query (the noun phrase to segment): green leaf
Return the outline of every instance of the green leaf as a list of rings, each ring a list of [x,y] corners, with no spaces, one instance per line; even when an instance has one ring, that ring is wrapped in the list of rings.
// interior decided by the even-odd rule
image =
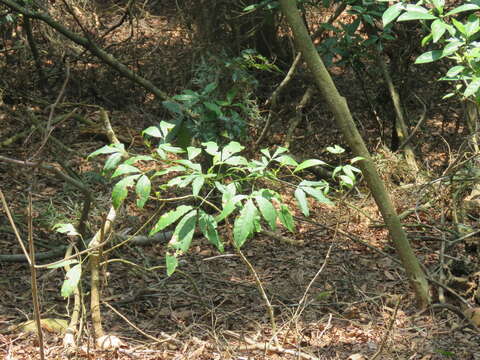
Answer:
[[[401,21],[422,20],[432,20],[437,19],[437,17],[429,13],[413,11],[408,11],[398,17],[397,21],[399,22]]]
[[[201,152],[201,150],[200,148],[192,147],[187,147],[187,152],[188,160],[191,160],[198,156]]]
[[[424,53],[417,58],[415,62],[415,64],[420,64],[429,63],[437,60],[443,57],[443,51],[441,50],[432,50],[434,51],[429,51]]]
[[[51,228],[54,230],[60,233],[65,234],[69,236],[79,236],[80,234],[72,224],[68,223],[57,223]]]
[[[224,161],[225,165],[226,164],[234,166],[242,165],[246,166],[248,165],[248,161],[242,156],[233,156]]]
[[[453,54],[461,47],[463,43],[462,41],[455,40],[450,42],[449,42],[445,47],[442,52],[442,57],[448,56]]]
[[[169,242],[169,246],[181,251],[185,252],[189,249],[195,230],[196,223],[197,217],[197,210],[193,210],[188,213],[179,221]]]
[[[451,20],[453,24],[457,29],[460,33],[466,37],[467,37],[467,32],[465,26],[460,22],[453,18]]]
[[[59,262],[59,263],[47,266],[47,268],[52,269],[54,269],[64,267],[71,264],[75,264],[78,263],[78,260],[74,259],[68,259],[70,260],[66,260]]]
[[[219,117],[223,115],[221,108],[216,104],[211,102],[203,102],[204,106],[209,110],[213,112]]]
[[[138,180],[136,184],[136,193],[138,197],[137,201],[137,205],[139,208],[143,208],[145,204],[149,197],[151,190],[151,184],[150,180],[146,175],[142,175]]]
[[[197,197],[205,181],[204,177],[201,175],[195,177],[192,183],[192,194]]]
[[[302,187],[303,190],[308,194],[313,197],[318,201],[325,204],[330,205],[334,205],[332,201],[327,198],[324,194],[323,191],[313,188],[309,187]]]
[[[103,146],[103,147],[93,152],[89,155],[88,155],[87,159],[100,155],[105,154],[120,153],[118,152],[123,153],[125,152],[124,148],[124,144],[120,144],[115,144]]]
[[[65,298],[70,296],[74,292],[77,287],[80,280],[82,271],[81,264],[77,264],[67,271],[61,290],[61,296]]]
[[[281,204],[280,209],[279,213],[278,211],[278,216],[281,222],[287,229],[293,233],[295,230],[295,226],[293,218],[289,209],[285,204]]]
[[[158,148],[164,151],[172,153],[183,153],[185,152],[182,148],[173,146],[169,143],[159,144]]]
[[[212,82],[205,86],[205,87],[202,93],[205,95],[207,95],[209,94],[217,88],[217,84],[214,82]]]
[[[283,155],[279,157],[274,159],[276,161],[281,165],[284,166],[298,166],[298,164],[291,156],[287,155]]]
[[[465,4],[458,7],[450,11],[445,14],[447,16],[453,15],[458,13],[467,11],[476,10],[480,9],[480,6],[476,4],[472,4]]]
[[[449,69],[447,73],[446,74],[447,77],[452,77],[457,75],[461,73],[465,68],[464,66],[458,65]]]
[[[334,154],[340,154],[345,152],[345,149],[337,145],[332,146],[334,147],[327,147],[326,150],[331,153]]]
[[[178,266],[178,260],[176,256],[174,255],[166,254],[166,264],[167,276],[171,276],[175,271]]]
[[[162,104],[167,110],[178,116],[182,114],[181,106],[177,102],[167,101],[163,101]]]
[[[134,156],[128,159],[123,163],[130,165],[131,165],[139,161],[152,161],[156,160],[152,157],[147,155],[137,155],[139,156]]]
[[[432,2],[436,9],[440,14],[444,11],[443,10],[445,4],[445,0],[432,0]]]
[[[213,156],[217,155],[219,154],[218,150],[218,146],[215,142],[209,141],[211,142],[206,142],[201,144],[205,147],[205,151],[209,154]]]
[[[469,97],[473,95],[476,95],[480,87],[480,79],[478,78],[475,79],[467,85],[466,90],[465,90],[463,95],[466,97]]]
[[[323,161],[318,159],[309,159],[304,161],[296,167],[293,172],[295,173],[310,167],[322,165],[326,165],[327,164]]]
[[[223,204],[222,212],[214,218],[217,222],[221,221],[232,213],[236,208],[236,204],[241,201],[248,197],[244,195],[237,195],[232,198],[230,198],[224,203]]]
[[[201,172],[201,165],[197,163],[193,163],[192,161],[184,159],[181,159],[176,161],[176,163],[178,163],[198,172]]]
[[[193,209],[193,207],[188,205],[180,205],[174,210],[169,211],[161,216],[149,234],[151,236],[160,231],[164,229],[168,226],[177,221],[181,217],[189,211]]]
[[[263,217],[267,222],[272,230],[275,230],[276,228],[277,211],[276,211],[274,206],[273,205],[269,200],[262,196],[257,196],[255,197],[259,210]]]
[[[438,19],[434,21],[433,21],[431,25],[431,29],[434,43],[438,42],[442,36],[443,36],[447,29],[446,25],[442,20]]]
[[[309,216],[309,210],[308,203],[307,201],[305,192],[299,187],[295,190],[295,192],[294,194],[300,209],[301,209],[302,213],[307,217]]]
[[[343,185],[345,185],[350,188],[353,187],[354,183],[353,179],[350,176],[346,175],[341,175],[339,176],[341,180]]]
[[[254,229],[254,222],[257,211],[256,207],[250,198],[245,204],[236,220],[235,219],[233,233],[235,246],[240,249]]]
[[[103,172],[104,174],[111,171],[116,168],[118,164],[119,164],[123,157],[122,153],[121,153],[117,152],[119,153],[114,153],[110,155],[105,163],[103,170]]]
[[[160,130],[157,126],[151,126],[149,127],[143,131],[142,132],[142,136],[147,135],[157,138],[162,138],[164,137]]]
[[[245,148],[240,143],[233,141],[232,141],[224,147],[221,153],[221,160],[224,161],[230,157],[234,154],[239,152],[243,150]]]
[[[139,173],[140,171],[137,167],[130,165],[126,164],[122,164],[118,166],[118,167],[111,177],[114,178],[122,175],[134,173]]]
[[[401,2],[399,2],[390,7],[383,13],[382,18],[383,26],[386,27],[386,26],[397,18],[403,10],[404,6]]]
[[[476,34],[480,29],[479,24],[480,24],[480,20],[477,16],[472,14],[468,17],[467,22],[465,25],[465,28],[467,35],[469,38]]]
[[[217,223],[212,215],[208,214],[201,210],[199,212],[199,225],[200,229],[204,235],[209,241],[212,244],[222,253],[224,252],[224,246],[218,234],[217,227]]]
[[[133,185],[135,181],[141,175],[137,174],[139,175],[133,175],[126,177],[118,182],[119,183],[116,183],[112,191],[112,203],[115,209],[117,209],[121,204],[128,194],[128,187]]]

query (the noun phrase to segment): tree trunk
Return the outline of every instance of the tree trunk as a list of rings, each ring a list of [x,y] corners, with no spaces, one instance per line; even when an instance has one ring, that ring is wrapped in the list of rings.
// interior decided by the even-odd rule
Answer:
[[[418,261],[415,256],[385,187],[378,174],[369,153],[359,132],[355,125],[346,101],[338,92],[330,75],[324,65],[310,38],[296,6],[296,2],[292,0],[280,0],[280,6],[292,30],[298,50],[302,53],[307,64],[314,77],[315,81],[329,108],[333,113],[337,124],[355,155],[363,157],[359,164],[362,172],[383,217],[398,254],[406,271],[408,278],[415,293],[419,307],[424,309],[430,302],[430,297],[428,283]]]

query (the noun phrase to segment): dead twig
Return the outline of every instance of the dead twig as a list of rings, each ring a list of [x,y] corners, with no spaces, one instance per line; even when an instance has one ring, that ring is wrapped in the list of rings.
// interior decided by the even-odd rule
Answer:
[[[309,360],[321,360],[317,357],[303,352],[291,349],[286,349],[281,346],[272,346],[267,343],[259,343],[247,337],[239,335],[232,331],[227,330],[223,333],[235,339],[244,341],[250,346],[242,346],[240,350],[258,349],[256,350],[268,351],[286,354],[294,356],[298,358]]]

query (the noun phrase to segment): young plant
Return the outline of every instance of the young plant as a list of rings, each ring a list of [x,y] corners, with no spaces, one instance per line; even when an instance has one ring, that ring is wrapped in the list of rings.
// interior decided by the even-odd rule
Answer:
[[[108,155],[104,171],[112,173],[111,178],[124,177],[114,185],[112,193],[113,206],[119,207],[126,198],[130,188],[134,188],[137,196],[137,206],[142,208],[148,199],[154,197],[158,201],[174,200],[160,198],[160,190],[176,188],[187,194],[175,199],[185,202],[161,216],[151,230],[150,236],[175,224],[172,238],[167,245],[166,260],[167,274],[172,275],[178,265],[178,257],[188,251],[197,228],[220,252],[224,251],[225,242],[218,232],[218,227],[221,222],[233,223],[233,227],[226,226],[228,240],[235,248],[240,249],[246,241],[265,226],[275,230],[279,222],[292,233],[296,230],[291,210],[274,187],[279,185],[292,189],[300,209],[305,216],[309,215],[308,197],[325,204],[333,204],[327,196],[330,188],[326,181],[307,181],[297,176],[301,171],[313,166],[326,166],[326,162],[316,159],[311,159],[298,163],[287,154],[287,149],[279,147],[273,153],[266,149],[262,149],[259,159],[249,160],[240,154],[244,147],[237,142],[231,142],[222,147],[212,141],[202,143],[200,147],[187,146],[186,150],[173,146],[166,141],[173,125],[162,121],[158,127],[151,127],[142,132],[145,136],[158,140],[158,145],[153,147],[150,155],[134,156],[127,158],[124,146],[106,146],[92,153],[89,157],[104,154]],[[348,165],[335,170],[350,180],[340,178],[346,186],[351,186],[355,181],[355,173],[359,170]],[[152,191],[152,184],[156,184],[158,178],[167,174],[174,174],[173,178]],[[149,168],[162,167],[162,170],[143,170],[136,164],[140,161],[151,163]],[[202,167],[205,156],[210,160],[207,169]],[[294,182],[288,182],[280,178],[284,173]]]
[[[477,99],[479,95],[480,83],[480,17],[478,11],[480,7],[480,1],[472,1],[453,8],[445,12],[446,0],[429,0],[415,5],[404,2],[398,2],[387,9],[383,15],[383,22],[385,26],[394,21],[420,21],[429,34],[422,39],[422,46],[433,44],[436,48],[420,55],[416,60],[416,64],[430,63],[445,58],[451,59],[455,63],[440,80],[455,82],[455,90],[444,96],[446,98],[458,94],[465,98],[472,98]],[[467,12],[473,12],[467,16],[464,16]]]

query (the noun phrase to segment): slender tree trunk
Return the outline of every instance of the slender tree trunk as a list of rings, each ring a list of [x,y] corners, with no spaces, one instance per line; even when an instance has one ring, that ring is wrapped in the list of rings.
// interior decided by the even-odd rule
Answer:
[[[363,157],[359,165],[390,233],[391,238],[406,271],[408,278],[415,293],[419,307],[424,309],[430,302],[430,297],[428,283],[417,258],[415,256],[385,187],[378,174],[369,153],[359,132],[355,125],[345,99],[339,93],[334,84],[332,79],[315,48],[302,20],[294,0],[280,0],[280,6],[294,34],[296,45],[303,56],[327,105],[334,115],[337,124],[355,155]]]

